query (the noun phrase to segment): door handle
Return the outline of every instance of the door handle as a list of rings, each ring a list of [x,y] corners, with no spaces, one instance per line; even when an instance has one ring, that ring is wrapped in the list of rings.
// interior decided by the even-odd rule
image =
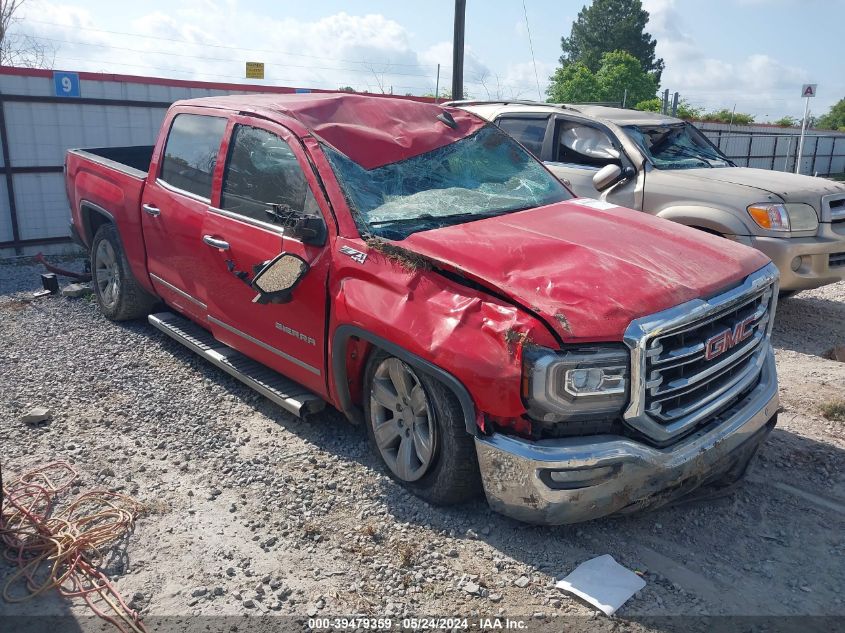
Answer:
[[[228,250],[230,246],[229,243],[224,240],[216,238],[210,235],[204,235],[202,239],[204,243],[212,247],[216,248],[220,250]]]
[[[160,209],[152,205],[144,203],[142,206],[143,211],[149,215],[154,217],[159,216],[161,212]]]

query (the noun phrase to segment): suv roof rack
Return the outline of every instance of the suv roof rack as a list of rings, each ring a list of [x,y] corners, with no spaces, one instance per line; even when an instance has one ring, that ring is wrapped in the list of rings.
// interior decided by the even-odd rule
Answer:
[[[537,105],[567,108],[564,104],[543,102],[542,101],[528,100],[513,100],[504,99],[500,100],[462,100],[448,101],[439,105],[458,106],[456,107],[475,105],[495,104],[506,105],[525,105],[532,106]]]

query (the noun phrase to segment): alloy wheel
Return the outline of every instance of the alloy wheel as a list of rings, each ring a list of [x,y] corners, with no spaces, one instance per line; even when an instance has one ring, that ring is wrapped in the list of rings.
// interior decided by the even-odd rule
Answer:
[[[120,271],[115,250],[112,245],[106,238],[98,243],[95,255],[95,276],[99,297],[106,308],[113,309],[118,302],[120,289]]]
[[[427,396],[418,377],[411,367],[397,358],[387,358],[379,364],[373,376],[370,397],[370,421],[378,448],[386,464],[399,479],[408,482],[416,481],[425,475],[435,458],[437,446],[437,428]]]

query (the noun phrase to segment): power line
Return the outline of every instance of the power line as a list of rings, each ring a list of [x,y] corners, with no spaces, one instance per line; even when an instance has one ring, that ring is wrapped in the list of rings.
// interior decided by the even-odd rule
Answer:
[[[531,54],[538,94],[539,99],[542,100],[542,94],[540,90],[540,87],[535,58],[533,49],[533,45],[532,40],[525,2],[525,0],[523,0],[522,4],[524,13],[526,28],[528,36],[529,42],[529,46]]]
[[[30,35],[32,39],[70,44],[80,46],[85,46],[103,48],[148,54],[177,55],[182,58],[195,59],[205,61],[233,63],[239,60],[228,58],[218,58],[163,51],[138,49],[118,46],[110,44],[102,44]],[[265,62],[265,65],[320,70],[328,70],[342,72],[351,72],[371,74],[378,71],[372,68],[367,69],[317,66],[310,66],[272,62]],[[378,73],[383,75],[425,77],[429,76],[419,73],[404,73],[385,70]],[[382,65],[390,66],[391,62],[381,62]]]

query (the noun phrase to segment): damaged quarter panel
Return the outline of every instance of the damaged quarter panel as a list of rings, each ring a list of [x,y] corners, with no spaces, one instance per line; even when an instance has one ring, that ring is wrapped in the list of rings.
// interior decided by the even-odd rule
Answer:
[[[555,346],[555,339],[543,324],[515,306],[469,286],[464,286],[426,267],[411,268],[395,257],[390,257],[372,248],[360,239],[353,240],[339,239],[334,248],[366,253],[363,265],[349,256],[337,257],[329,288],[333,309],[332,333],[340,325],[354,325],[389,341],[447,371],[463,384],[470,393],[479,412],[510,418],[522,415],[525,410],[521,397],[522,347],[529,341],[540,345]]]

